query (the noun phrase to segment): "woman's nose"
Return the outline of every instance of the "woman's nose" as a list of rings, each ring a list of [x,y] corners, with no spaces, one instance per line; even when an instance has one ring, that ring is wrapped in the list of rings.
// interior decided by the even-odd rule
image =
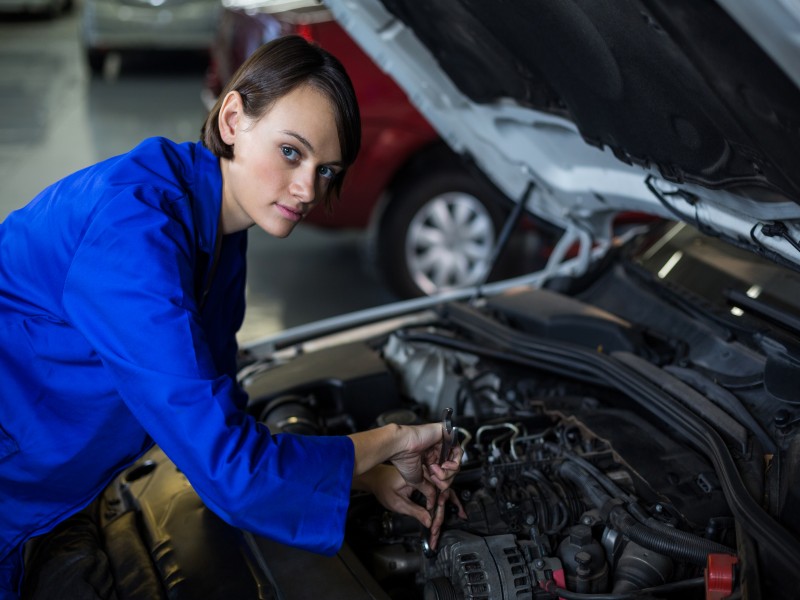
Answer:
[[[315,198],[315,171],[308,169],[299,169],[295,171],[291,184],[290,193],[301,202],[313,202]]]

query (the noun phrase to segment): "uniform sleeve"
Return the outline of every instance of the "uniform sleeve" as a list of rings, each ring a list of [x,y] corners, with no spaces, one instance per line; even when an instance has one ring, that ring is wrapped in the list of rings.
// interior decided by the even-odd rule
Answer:
[[[141,189],[110,201],[88,225],[65,282],[63,301],[67,317],[96,350],[115,383],[120,396],[151,437],[182,470],[207,506],[230,524],[279,541],[316,552],[333,554],[342,543],[354,460],[353,444],[347,437],[319,437],[282,434],[272,436],[266,427],[235,406],[236,385],[229,375],[217,373],[199,322],[193,290],[192,247],[185,225],[172,212],[167,202],[151,191]]]

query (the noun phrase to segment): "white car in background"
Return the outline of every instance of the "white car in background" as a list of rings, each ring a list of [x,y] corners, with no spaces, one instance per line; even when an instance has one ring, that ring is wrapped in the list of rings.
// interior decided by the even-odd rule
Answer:
[[[208,53],[215,35],[221,8],[221,0],[81,0],[80,35],[88,65],[93,74],[101,74],[107,57],[111,52],[173,50]]]

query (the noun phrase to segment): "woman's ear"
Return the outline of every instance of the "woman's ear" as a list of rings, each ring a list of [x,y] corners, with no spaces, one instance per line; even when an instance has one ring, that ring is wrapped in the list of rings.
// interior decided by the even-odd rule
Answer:
[[[221,138],[226,145],[233,146],[235,142],[237,127],[239,121],[243,114],[243,108],[241,95],[236,91],[230,91],[224,99],[218,117],[218,122]]]

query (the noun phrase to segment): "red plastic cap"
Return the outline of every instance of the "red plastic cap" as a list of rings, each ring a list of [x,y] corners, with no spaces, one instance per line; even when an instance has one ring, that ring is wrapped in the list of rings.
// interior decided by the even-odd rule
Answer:
[[[735,582],[735,566],[739,561],[736,556],[725,554],[709,554],[705,571],[706,600],[721,600],[729,596],[733,593]]]

